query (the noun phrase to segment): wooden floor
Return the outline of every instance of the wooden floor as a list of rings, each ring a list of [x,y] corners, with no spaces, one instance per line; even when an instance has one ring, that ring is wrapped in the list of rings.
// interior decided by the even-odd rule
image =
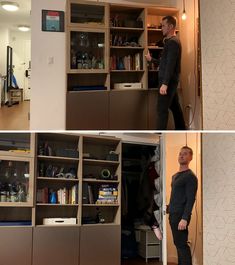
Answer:
[[[0,130],[29,130],[29,122],[28,117],[30,105],[30,101],[25,101],[23,102],[22,102],[17,105],[13,105],[10,107],[6,106],[2,106],[2,108],[0,108]]]

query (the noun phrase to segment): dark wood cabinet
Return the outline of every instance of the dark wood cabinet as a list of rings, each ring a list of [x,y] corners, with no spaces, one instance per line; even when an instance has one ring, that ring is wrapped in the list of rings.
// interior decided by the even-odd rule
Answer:
[[[151,130],[156,130],[157,112],[156,114],[157,104],[157,97],[158,91],[154,90],[148,92],[148,129]]]
[[[31,265],[32,242],[32,227],[0,227],[0,264],[3,265],[15,265],[13,264],[22,265]]]
[[[67,93],[66,127],[67,130],[91,130],[95,129],[104,130],[109,128],[108,123],[108,108],[109,96],[107,91],[95,91],[91,92],[82,92],[78,93],[74,92]]]
[[[110,91],[110,108],[109,119],[110,129],[115,130],[147,130],[147,114],[148,96],[147,91],[140,91],[136,90],[134,91],[128,90],[130,91]]]
[[[142,130],[153,129],[155,128],[156,112],[156,91],[140,90],[118,91],[93,92],[71,93],[67,94],[66,127],[67,130],[104,130],[108,129],[113,130]]]
[[[119,225],[103,225],[97,226],[85,226],[81,227],[80,244],[80,265],[111,265],[109,264],[116,265],[121,265],[121,233]]]
[[[55,227],[35,227],[33,235],[33,265],[43,265],[47,264],[54,265],[63,265],[67,264],[72,265],[78,265],[79,253],[79,227]]]

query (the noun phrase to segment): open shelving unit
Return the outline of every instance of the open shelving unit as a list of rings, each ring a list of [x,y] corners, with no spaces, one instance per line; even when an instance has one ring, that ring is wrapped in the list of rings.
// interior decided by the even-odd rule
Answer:
[[[156,100],[158,87],[157,66],[146,62],[145,55],[149,49],[154,57],[159,58],[163,48],[159,43],[163,38],[160,26],[162,16],[171,15],[178,17],[178,10],[173,8],[125,4],[96,2],[75,0],[67,0],[67,21],[66,25],[67,47],[67,63],[66,70],[67,82],[66,105],[66,129],[75,130],[84,129],[105,130],[128,129],[132,130],[139,129],[143,130],[150,129],[155,129],[155,120],[152,116],[156,109]],[[121,102],[124,107],[119,107]],[[133,99],[127,101],[127,97]]]
[[[0,241],[5,243],[0,248],[1,261],[5,264],[36,265],[47,264],[49,259],[51,265],[66,264],[76,265],[81,264],[92,264],[95,259],[100,264],[111,263],[116,265],[120,263],[120,239],[121,177],[121,140],[114,137],[107,137],[67,133],[42,133],[32,134],[22,134],[0,133],[0,140]],[[105,238],[107,246],[104,250],[99,243],[99,237]],[[13,190],[12,185],[18,189],[19,183],[24,195],[20,195],[19,190]],[[45,223],[45,218],[56,219],[57,221]],[[20,249],[19,253],[11,254],[14,248]],[[73,222],[68,223],[69,218],[73,218]],[[106,250],[112,255],[107,257]],[[106,235],[113,235],[107,239]],[[17,197],[22,198],[16,202]],[[91,202],[91,191],[93,197]],[[88,185],[90,190],[88,195]],[[23,258],[21,253],[25,254]]]

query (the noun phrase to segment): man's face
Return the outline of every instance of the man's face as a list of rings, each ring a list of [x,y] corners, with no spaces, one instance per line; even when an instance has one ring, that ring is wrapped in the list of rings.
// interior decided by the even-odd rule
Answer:
[[[162,28],[163,36],[166,37],[169,33],[173,27],[173,25],[169,24],[168,23],[166,19],[164,20],[162,20]]]
[[[182,148],[184,149],[181,149],[178,157],[178,161],[180,165],[188,165],[192,159],[192,154],[191,156],[190,150],[186,149]]]

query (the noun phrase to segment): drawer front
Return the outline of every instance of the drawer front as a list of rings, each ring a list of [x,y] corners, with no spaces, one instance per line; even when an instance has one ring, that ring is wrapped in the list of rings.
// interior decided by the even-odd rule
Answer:
[[[139,255],[144,258],[156,258],[160,257],[160,245],[148,245],[148,246],[141,244],[139,244],[138,251]]]

